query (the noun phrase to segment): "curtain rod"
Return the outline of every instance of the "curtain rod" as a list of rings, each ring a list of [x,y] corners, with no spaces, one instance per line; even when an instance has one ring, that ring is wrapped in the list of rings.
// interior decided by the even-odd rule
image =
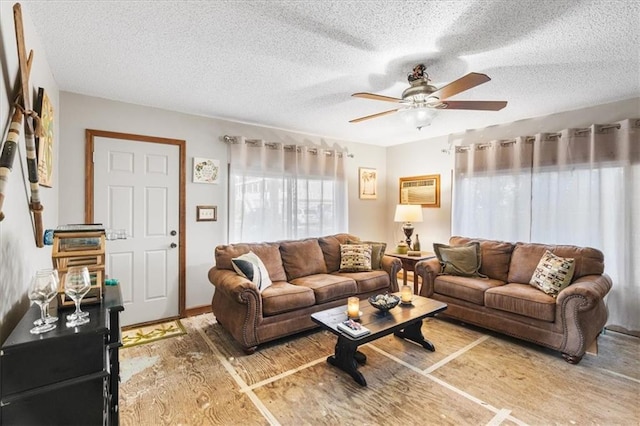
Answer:
[[[339,151],[320,148],[314,146],[301,146],[292,144],[288,145],[277,142],[267,142],[260,139],[245,139],[245,143],[252,146],[265,146],[272,149],[295,150],[299,152],[305,147],[313,154],[317,154],[322,151],[326,156],[331,156],[334,151],[338,155],[346,156],[350,158],[354,158],[354,154],[349,154]],[[235,136],[225,135],[221,138],[223,142],[229,144],[236,144],[240,143],[241,137]]]
[[[492,143],[496,142],[503,146],[507,146],[513,144],[518,140],[515,139],[507,139],[503,140],[498,140],[487,142],[474,143],[469,145],[459,145],[455,147],[455,153],[463,153],[469,151],[472,145],[475,145],[475,150],[483,150],[491,147]],[[595,131],[599,133],[613,129],[620,129],[621,125],[618,123],[614,124],[595,125]],[[562,135],[562,132],[543,132],[539,134],[544,136],[543,141],[551,141],[559,139]],[[593,130],[590,126],[589,128],[584,128],[570,129],[574,135],[580,135],[589,133]],[[523,138],[526,143],[531,143],[536,140],[534,136],[527,136]],[[637,120],[637,126],[640,126],[640,120]]]

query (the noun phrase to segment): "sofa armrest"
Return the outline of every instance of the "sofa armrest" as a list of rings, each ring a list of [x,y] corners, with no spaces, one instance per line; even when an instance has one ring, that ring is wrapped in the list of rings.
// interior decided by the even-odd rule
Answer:
[[[561,321],[564,339],[559,349],[569,362],[578,362],[585,352],[589,344],[591,344],[606,324],[608,313],[603,299],[611,288],[612,282],[607,274],[601,275],[590,275],[581,277],[559,293],[556,302],[556,318]]]
[[[390,281],[390,292],[398,292],[399,288],[397,280],[397,275],[402,268],[402,264],[401,260],[395,257],[384,255],[382,259],[381,265],[382,269],[386,271],[389,275]]]
[[[604,274],[600,275],[588,275],[579,278],[569,286],[561,291],[557,297],[556,304],[563,305],[571,298],[578,297],[582,299],[578,307],[578,311],[586,311],[591,309],[603,299],[612,287],[612,281],[608,275]]]
[[[215,289],[212,300],[212,310],[217,320],[240,344],[246,353],[252,353],[260,342],[257,333],[257,327],[262,321],[262,298],[257,286],[247,279],[232,271],[219,269],[212,267],[209,272],[208,276]]]
[[[424,297],[431,297],[434,292],[434,280],[441,271],[441,264],[437,257],[419,261],[415,266],[415,272],[422,278],[422,285],[420,291],[420,295]]]
[[[208,276],[210,281],[215,287],[215,291],[220,291],[224,293],[226,297],[239,303],[245,304],[248,303],[245,292],[254,293],[257,299],[260,299],[260,294],[256,285],[249,280],[233,271],[221,269],[214,267],[209,270]]]

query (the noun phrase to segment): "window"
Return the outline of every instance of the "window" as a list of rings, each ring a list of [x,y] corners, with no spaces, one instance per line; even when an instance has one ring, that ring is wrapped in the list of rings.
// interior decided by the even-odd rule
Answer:
[[[250,242],[271,241],[328,235],[346,231],[347,213],[346,197],[347,193],[343,161],[335,152],[330,151],[330,155],[323,152],[300,150],[290,151],[263,146],[236,147],[235,164],[233,152],[230,168],[229,191],[230,207],[229,242]],[[250,163],[253,167],[242,167]]]

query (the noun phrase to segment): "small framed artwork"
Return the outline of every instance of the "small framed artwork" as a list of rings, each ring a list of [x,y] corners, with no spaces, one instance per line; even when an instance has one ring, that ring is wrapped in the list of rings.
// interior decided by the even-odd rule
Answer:
[[[53,107],[46,93],[44,88],[39,88],[36,104],[34,109],[38,114],[40,118],[40,123],[44,133],[42,137],[35,137],[37,160],[38,176],[40,185],[46,187],[52,187],[53,164],[54,124],[54,112]]]
[[[359,168],[359,199],[377,199],[377,170],[373,168]]]
[[[217,184],[219,179],[219,160],[208,159],[204,158],[194,157],[193,162],[193,183],[208,183]]]
[[[217,221],[217,206],[197,206],[197,216],[196,221]]]
[[[440,208],[440,174],[436,175],[426,175],[410,177],[401,177],[400,180],[399,198],[400,204],[419,204],[423,207],[431,207]]]

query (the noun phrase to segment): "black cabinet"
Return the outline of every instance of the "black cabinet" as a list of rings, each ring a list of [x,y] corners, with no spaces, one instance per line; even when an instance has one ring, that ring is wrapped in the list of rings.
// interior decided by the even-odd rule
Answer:
[[[12,425],[47,424],[118,425],[119,348],[121,344],[119,314],[123,309],[119,286],[106,286],[101,304],[83,305],[82,310],[90,313],[90,323],[77,327],[67,328],[65,316],[73,309],[67,309],[57,312],[58,320],[57,328],[41,335],[34,335],[29,332],[34,320],[40,317],[40,309],[36,306],[31,307],[4,343],[0,351],[0,424]]]

